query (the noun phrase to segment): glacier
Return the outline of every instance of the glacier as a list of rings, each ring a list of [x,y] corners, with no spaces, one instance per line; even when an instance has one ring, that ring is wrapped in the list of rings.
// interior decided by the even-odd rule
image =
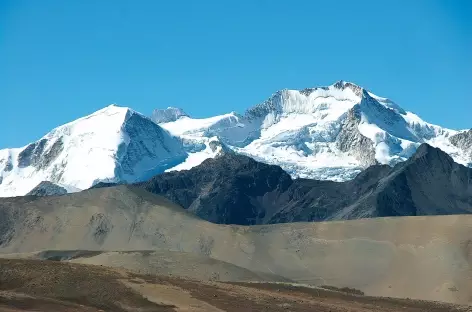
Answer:
[[[414,113],[405,110],[388,98],[381,97],[351,82],[339,81],[330,86],[310,88],[301,90],[280,90],[262,103],[250,108],[242,115],[232,112],[228,114],[207,118],[196,119],[187,115],[172,121],[158,123],[174,135],[188,140],[199,141],[206,140],[210,137],[216,138],[236,152],[250,156],[260,161],[280,166],[294,177],[339,181],[350,180],[366,167],[375,164],[386,164],[392,166],[409,158],[420,144],[425,143],[440,148],[452,156],[456,162],[466,165],[471,164],[471,156],[467,144],[454,144],[451,138],[463,132],[427,123]],[[206,156],[213,157],[207,152]]]

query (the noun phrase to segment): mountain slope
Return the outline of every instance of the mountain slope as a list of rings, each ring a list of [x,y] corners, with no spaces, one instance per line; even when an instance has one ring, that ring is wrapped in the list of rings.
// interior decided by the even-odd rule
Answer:
[[[171,171],[189,169],[200,164],[206,159],[215,157],[222,152],[232,150],[227,144],[228,141],[232,143],[238,140],[246,140],[248,136],[245,125],[240,122],[241,116],[233,112],[228,114],[208,118],[196,119],[190,117],[180,109],[170,107],[165,110],[153,110],[152,119],[162,127],[174,135],[180,137],[184,144],[185,149],[189,154],[188,158],[183,162],[166,171]],[[165,118],[162,116],[173,116],[169,118]]]
[[[423,143],[410,159],[391,168],[376,166],[370,167],[353,180],[338,184],[335,193],[330,197],[332,201],[325,211],[327,211],[327,220],[352,219],[367,217],[398,216],[442,215],[451,214],[465,214],[472,213],[472,169],[455,163],[452,158],[439,149]],[[302,210],[294,205],[293,210],[286,209],[273,218],[271,222],[285,222],[309,219],[310,209]],[[311,200],[325,199],[328,192],[322,193],[318,187],[314,187],[305,196]],[[335,212],[335,207],[342,208]],[[379,175],[375,176],[380,171]]]
[[[409,158],[423,142],[440,148],[451,155],[457,163],[465,164],[472,163],[472,157],[466,149],[457,146],[450,138],[460,132],[427,123],[416,115],[403,109],[391,100],[376,95],[359,86],[349,82],[340,81],[332,85],[301,90],[282,90],[275,93],[266,101],[247,110],[244,115],[230,114],[203,119],[196,119],[186,116],[160,123],[160,125],[175,135],[186,139],[201,140],[211,136],[217,138],[237,152],[267,163],[278,165],[293,176],[338,181],[350,180],[365,168],[373,164],[387,164],[392,166]]]
[[[148,118],[127,108],[111,105],[90,115],[56,128],[39,140],[24,147],[0,150],[0,196],[11,196],[24,195],[41,182],[48,181],[72,191],[87,188],[99,182],[133,182],[147,179],[160,172],[186,170],[201,164],[205,160],[230,151],[249,156],[259,161],[280,166],[294,178],[298,177],[334,181],[349,181],[370,165],[381,164],[393,166],[408,159],[422,143],[426,143],[441,149],[450,155],[457,163],[472,166],[471,139],[472,131],[456,131],[427,123],[416,115],[403,109],[391,100],[376,95],[359,86],[349,82],[339,81],[333,85],[299,90],[282,90],[275,93],[266,101],[249,109],[242,115],[234,112],[208,118],[193,118],[180,109],[172,107],[157,110]]]
[[[243,155],[227,154],[205,161],[200,165],[190,170],[160,174],[148,181],[136,184],[148,191],[164,196],[206,220],[217,223],[246,225],[301,221],[340,220],[370,217],[457,214],[472,213],[472,169],[455,163],[452,158],[439,149],[423,144],[410,159],[391,168],[386,165],[373,165],[350,181],[340,182],[299,179],[294,180],[278,166],[263,164]]]
[[[0,150],[0,196],[7,196],[24,195],[41,182],[48,181],[68,187],[82,189],[88,188],[96,183],[101,182],[135,181],[148,178],[185,159],[186,155],[180,140],[174,137],[147,118],[138,113],[126,108],[111,105],[90,115],[56,128],[37,141],[22,148]]]
[[[124,251],[155,250],[160,252],[163,262],[173,259],[175,252],[196,254],[187,259],[189,269],[198,270],[199,259],[211,258],[229,263],[253,271],[276,275],[305,284],[357,288],[368,295],[393,296],[470,303],[472,250],[470,242],[472,215],[383,218],[333,222],[294,223],[246,227],[213,224],[200,219],[162,198],[135,187],[119,186],[89,190],[60,196],[0,198],[0,254],[37,251],[55,249],[57,254],[61,254],[60,250],[83,250]],[[123,257],[113,258],[109,261],[123,260],[123,267],[138,265],[137,260]],[[153,262],[153,255],[149,251],[147,261]],[[102,261],[94,264],[107,264]]]
[[[266,212],[269,208],[274,196],[284,193],[292,183],[290,176],[279,167],[258,162],[246,156],[233,154],[224,154],[213,159],[207,159],[201,164],[189,170],[169,172],[154,177],[148,181],[136,185],[151,192],[165,197],[194,213],[205,220],[216,223],[237,224],[259,224],[263,222]]]

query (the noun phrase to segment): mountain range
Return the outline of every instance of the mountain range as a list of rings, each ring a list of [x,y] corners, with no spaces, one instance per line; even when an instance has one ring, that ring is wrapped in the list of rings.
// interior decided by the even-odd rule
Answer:
[[[214,223],[235,224],[245,225],[310,221],[342,220],[375,217],[462,214],[472,213],[472,169],[456,163],[451,157],[439,149],[423,144],[417,150],[413,156],[406,161],[398,164],[392,168],[386,165],[373,165],[362,172],[352,180],[341,182],[314,180],[300,178],[294,179],[278,166],[264,164],[246,156],[229,153],[206,160],[200,165],[189,170],[169,172],[157,175],[148,181],[136,184],[148,191],[165,197],[204,219]]]
[[[387,99],[379,97],[352,83],[340,82],[328,87],[279,91],[267,101],[248,110],[242,115],[235,113],[197,120],[178,108],[155,110],[149,118],[128,108],[111,105],[92,114],[56,128],[38,140],[24,147],[0,150],[0,207],[0,259],[7,275],[0,273],[0,282],[11,287],[6,291],[27,289],[36,295],[49,288],[64,298],[63,286],[57,288],[59,275],[71,285],[70,292],[77,295],[76,272],[70,265],[81,263],[87,285],[96,285],[97,278],[88,271],[98,266],[102,272],[117,272],[119,279],[128,270],[145,298],[154,298],[161,302],[164,288],[154,288],[155,298],[138,275],[167,284],[172,277],[184,284],[199,281],[195,289],[222,281],[237,283],[245,281],[279,290],[280,281],[290,289],[290,296],[300,301],[293,291],[302,284],[311,286],[310,300],[319,300],[323,310],[333,310],[317,287],[330,287],[336,294],[343,290],[354,291],[356,300],[368,300],[369,311],[382,309],[376,296],[437,300],[470,306],[472,254],[471,232],[472,216],[472,130],[456,131],[429,124]],[[226,290],[207,296],[219,302],[231,284],[220,284]],[[407,303],[422,311],[415,301],[408,299],[399,304],[404,311]],[[103,309],[103,293],[100,285],[98,301]],[[313,309],[313,301],[306,301],[307,310]],[[60,270],[44,272],[45,265]],[[180,293],[174,297],[176,302],[182,302]],[[18,288],[20,277],[26,286]],[[34,265],[36,271],[23,272]],[[235,297],[229,297],[232,306]]]
[[[253,225],[300,222],[344,220],[379,217],[466,214],[472,213],[472,169],[456,163],[448,154],[427,144],[422,144],[411,158],[392,167],[385,165],[373,165],[363,171],[352,180],[341,182],[300,178],[294,179],[279,166],[262,163],[247,156],[225,151],[214,158],[207,159],[197,166],[188,170],[174,171],[158,174],[147,181],[134,183],[134,187],[162,196],[204,220],[221,224]],[[67,190],[51,182],[43,181],[26,196],[34,202],[36,197],[64,195]],[[117,187],[115,183],[100,182],[90,189]]]
[[[42,182],[47,180],[68,193],[87,189],[99,183],[134,183],[147,180],[159,173],[193,168],[208,159],[230,154],[245,155],[263,163],[277,165],[289,174],[283,179],[301,178],[342,182],[351,181],[365,169],[373,165],[385,165],[394,168],[411,157],[422,143],[426,143],[445,152],[457,163],[472,167],[472,130],[453,130],[430,124],[386,98],[380,97],[361,87],[349,82],[340,81],[330,86],[298,90],[280,90],[264,102],[249,109],[241,115],[234,112],[209,118],[193,118],[179,108],[156,109],[149,118],[128,108],[111,105],[89,115],[56,128],[38,140],[23,147],[0,150],[0,197],[26,195]],[[368,171],[369,174],[380,174],[390,170],[381,166]],[[269,222],[268,216],[259,217],[263,222]]]

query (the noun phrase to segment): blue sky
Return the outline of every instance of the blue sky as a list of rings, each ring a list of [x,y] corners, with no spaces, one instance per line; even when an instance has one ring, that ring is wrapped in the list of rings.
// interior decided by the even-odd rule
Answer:
[[[472,1],[465,0],[329,1],[278,1],[274,0],[202,1],[152,1],[90,0],[72,1],[0,0],[0,101],[2,116],[0,123],[0,148],[21,146],[39,138],[54,127],[92,112],[112,103],[130,107],[149,115],[154,108],[181,107],[193,116],[202,117],[233,111],[243,112],[247,108],[264,100],[277,90],[285,88],[297,89],[331,84],[340,79],[354,82],[379,95],[391,98],[404,108],[418,114],[427,121],[456,129],[472,127],[472,102],[469,96],[472,78]]]

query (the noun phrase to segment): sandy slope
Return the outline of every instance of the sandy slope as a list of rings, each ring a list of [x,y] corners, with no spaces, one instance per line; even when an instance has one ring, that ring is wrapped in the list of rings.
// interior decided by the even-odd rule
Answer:
[[[205,281],[236,281],[295,282],[274,274],[255,272],[224,261],[218,260],[205,255],[193,253],[164,250],[150,250],[144,251],[140,250],[126,251],[96,251],[74,250],[45,250],[38,252],[24,253],[2,254],[0,256],[7,259],[20,259],[65,261],[76,263],[99,265],[126,269],[132,272],[143,274],[174,276],[182,277]]]
[[[472,216],[466,215],[427,217],[386,218],[337,222],[284,224],[252,227],[215,225],[198,219],[163,199],[137,189],[122,186],[111,188],[98,189],[59,197],[3,199],[0,205],[0,240],[2,253],[28,252],[46,249],[121,250],[168,250],[191,253],[224,261],[252,271],[275,274],[302,283],[317,285],[347,286],[359,289],[370,295],[417,298],[462,303],[472,303]],[[129,259],[129,267],[133,269],[136,259]],[[128,262],[125,257],[121,257],[122,264]]]
[[[26,310],[51,312],[56,311],[80,312],[117,311],[125,312],[130,311],[162,311],[215,312],[265,311],[280,312],[284,311],[305,312],[309,311],[328,312],[375,312],[379,311],[396,312],[452,312],[467,311],[469,307],[456,305],[402,299],[378,298],[322,289],[298,287],[279,284],[227,284],[219,282],[202,282],[178,278],[136,274],[128,271],[96,266],[49,261],[7,259],[0,259],[0,312],[13,312]]]

